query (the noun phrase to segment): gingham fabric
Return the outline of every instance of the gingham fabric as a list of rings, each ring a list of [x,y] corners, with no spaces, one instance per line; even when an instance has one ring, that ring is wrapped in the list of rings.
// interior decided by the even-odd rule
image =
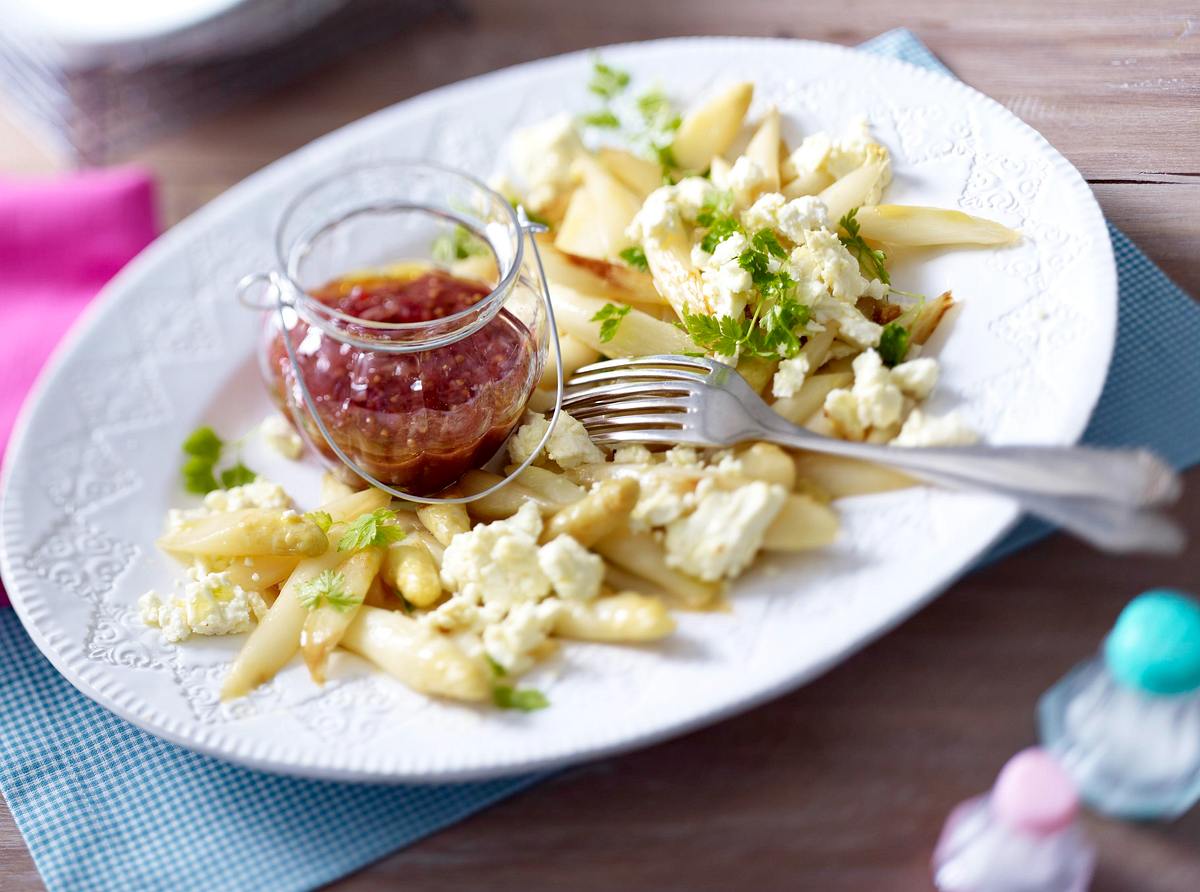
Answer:
[[[252,772],[203,757],[147,735],[79,695],[38,653],[10,610],[0,615],[0,650],[7,658],[0,666],[0,786],[49,890],[102,890],[184,892],[283,892],[317,887],[460,819],[540,779],[535,776],[477,784],[430,787],[385,787],[309,782]],[[1200,342],[1200,309],[1114,228],[1112,234],[1120,272],[1121,305],[1116,360],[1087,436],[1089,442],[1108,444],[1149,443],[1181,467],[1200,460],[1200,363],[1195,362],[1194,345]],[[907,31],[892,31],[863,45],[865,49],[929,67],[942,67],[926,48]],[[992,558],[1039,538],[1043,531],[1022,526],[993,552]]]

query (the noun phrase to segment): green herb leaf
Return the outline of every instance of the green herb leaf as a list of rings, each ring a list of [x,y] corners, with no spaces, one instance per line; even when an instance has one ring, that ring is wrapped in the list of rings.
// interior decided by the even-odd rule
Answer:
[[[311,611],[318,608],[324,604],[343,612],[361,604],[363,599],[345,591],[345,578],[342,573],[332,570],[325,570],[317,576],[305,581],[299,588],[297,593],[302,606]]]
[[[593,59],[593,70],[591,79],[588,85],[588,89],[595,94],[606,100],[610,100],[624,91],[629,85],[632,76],[627,72],[616,69],[606,64],[597,57]]]
[[[674,155],[670,144],[653,144],[652,150],[658,162],[662,168],[664,180],[667,184],[673,184],[675,180],[672,172],[679,170],[679,165]]]
[[[617,306],[607,302],[590,320],[594,322],[600,322],[600,341],[605,344],[614,338],[621,322],[631,309],[629,305]]]
[[[498,662],[489,655],[485,653],[485,659],[495,677],[500,678],[507,676],[507,670]]]
[[[853,208],[839,220],[839,226],[846,234],[839,234],[839,239],[847,249],[858,261],[863,275],[869,278],[877,279],[885,284],[890,284],[890,277],[885,267],[886,253],[881,250],[872,249],[860,233],[860,225],[856,219],[858,208]]]
[[[663,91],[655,89],[645,92],[634,101],[644,123],[648,129],[662,133],[668,133],[677,130],[681,123],[681,116],[676,113],[670,100]]]
[[[639,246],[632,246],[619,251],[619,257],[629,266],[642,272],[649,272],[649,264],[644,249]]]
[[[620,127],[620,121],[611,110],[605,109],[600,111],[583,115],[580,120],[586,125],[603,128],[615,129]]]
[[[374,546],[382,547],[405,538],[406,534],[396,523],[396,513],[388,508],[380,508],[368,514],[363,514],[350,523],[346,531],[339,540],[338,551],[352,551]]]
[[[181,469],[185,490],[195,494],[202,495],[221,487],[214,474],[215,466],[220,457],[224,443],[210,426],[201,426],[196,429],[183,441],[182,449],[188,456]]]
[[[732,210],[734,199],[733,193],[728,191],[716,193],[714,197],[704,202],[696,217],[697,224],[703,226],[712,226],[717,217],[729,216]]]
[[[535,689],[517,689],[508,685],[496,685],[493,689],[493,701],[496,706],[506,709],[513,709],[525,712],[531,712],[548,707],[549,702],[543,693]]]
[[[181,470],[183,480],[186,491],[199,495],[203,495],[221,487],[214,475],[212,461],[206,457],[192,456],[185,460]]]
[[[896,321],[886,325],[882,331],[878,348],[878,353],[885,364],[890,367],[902,363],[909,349],[911,336],[910,332]]]
[[[473,256],[486,256],[490,250],[483,241],[461,225],[456,225],[454,228],[437,236],[431,246],[431,255],[434,260],[440,263],[447,264]]]
[[[220,479],[222,487],[227,489],[251,483],[257,479],[257,475],[240,461],[233,466],[222,471],[220,475]]]
[[[777,235],[773,230],[764,228],[755,233],[751,240],[752,246],[759,251],[783,259],[787,257],[787,252],[780,242]]]
[[[315,510],[306,513],[304,516],[315,523],[324,532],[328,532],[332,525],[332,516],[327,512],[319,510]]]
[[[212,465],[219,459],[224,443],[210,426],[201,426],[194,430],[183,442],[182,447],[183,451],[191,456],[209,459]]]
[[[711,254],[721,242],[734,233],[739,233],[744,231],[740,223],[733,216],[710,216],[709,228],[703,237],[700,244],[703,251]]]

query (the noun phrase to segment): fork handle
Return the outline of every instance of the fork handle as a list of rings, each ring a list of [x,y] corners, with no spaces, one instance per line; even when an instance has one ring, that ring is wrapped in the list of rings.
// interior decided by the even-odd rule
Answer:
[[[771,425],[776,443],[794,448],[861,459],[906,471],[926,481],[951,488],[993,494],[1015,500],[1022,509],[1066,529],[1098,547],[1113,551],[1144,550],[1170,552],[1181,549],[1184,537],[1178,527],[1162,515],[1145,509],[1174,501],[1182,490],[1178,474],[1147,450],[1119,450],[1084,447],[1006,446],[939,448],[908,448],[849,442],[820,436],[798,428]]]

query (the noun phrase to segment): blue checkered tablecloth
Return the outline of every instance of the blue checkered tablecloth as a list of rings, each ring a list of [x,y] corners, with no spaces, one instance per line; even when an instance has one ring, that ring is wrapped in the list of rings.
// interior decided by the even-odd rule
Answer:
[[[0,611],[0,787],[49,890],[163,890],[167,892],[288,892],[318,887],[477,811],[539,780],[533,776],[482,783],[428,787],[367,786],[305,781],[254,772],[201,756],[148,735],[89,701],[66,682],[37,651],[10,610]],[[1110,376],[1085,440],[1104,445],[1150,444],[1180,467],[1200,461],[1200,369],[1193,346],[1200,342],[1200,309],[1116,229],[1110,228],[1119,269],[1120,311],[1116,353]],[[862,49],[945,71],[941,64],[911,33],[898,29],[867,42]],[[1045,528],[1025,524],[1015,530],[988,558],[1003,555],[1041,536]]]

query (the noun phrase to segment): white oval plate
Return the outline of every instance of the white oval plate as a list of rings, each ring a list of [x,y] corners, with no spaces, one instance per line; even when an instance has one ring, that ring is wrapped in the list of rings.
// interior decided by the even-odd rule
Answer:
[[[271,237],[280,207],[304,185],[346,164],[396,156],[427,157],[487,176],[510,130],[561,110],[588,109],[589,54],[580,53],[523,65],[432,92],[364,119],[276,162],[165,234],[114,281],[69,336],[36,387],[9,451],[2,510],[3,570],[11,598],[32,638],[59,670],[86,695],[150,732],[202,752],[259,768],[314,777],[382,781],[447,781],[542,769],[649,743],[737,712],[809,680],[929,601],[1015,521],[1014,507],[996,499],[920,489],[844,501],[844,533],[835,547],[800,558],[768,561],[735,585],[732,613],[681,614],[678,635],[658,647],[567,644],[556,661],[529,679],[548,694],[552,708],[529,715],[431,702],[343,654],[323,691],[295,664],[254,695],[230,705],[218,702],[217,683],[242,640],[207,638],[172,647],[136,619],[135,600],[149,587],[166,588],[177,570],[152,547],[166,509],[184,500],[178,484],[179,443],[201,421],[236,436],[269,410],[252,362],[257,322],[231,298],[238,277],[272,266]],[[662,84],[683,103],[721,83],[744,77],[757,83],[754,113],[775,102],[785,114],[789,140],[816,129],[839,129],[864,112],[896,159],[889,200],[962,208],[1019,228],[1025,241],[1008,250],[945,252],[897,267],[893,277],[905,288],[929,294],[953,287],[962,307],[931,345],[945,369],[933,410],[959,409],[993,442],[1071,443],[1080,436],[1104,381],[1115,332],[1116,272],[1102,215],[1082,177],[1043,138],[993,101],[945,76],[831,45],[780,40],[684,39],[605,49],[605,60],[634,72],[636,85]],[[313,503],[318,471],[272,458],[250,442],[246,462]]]

